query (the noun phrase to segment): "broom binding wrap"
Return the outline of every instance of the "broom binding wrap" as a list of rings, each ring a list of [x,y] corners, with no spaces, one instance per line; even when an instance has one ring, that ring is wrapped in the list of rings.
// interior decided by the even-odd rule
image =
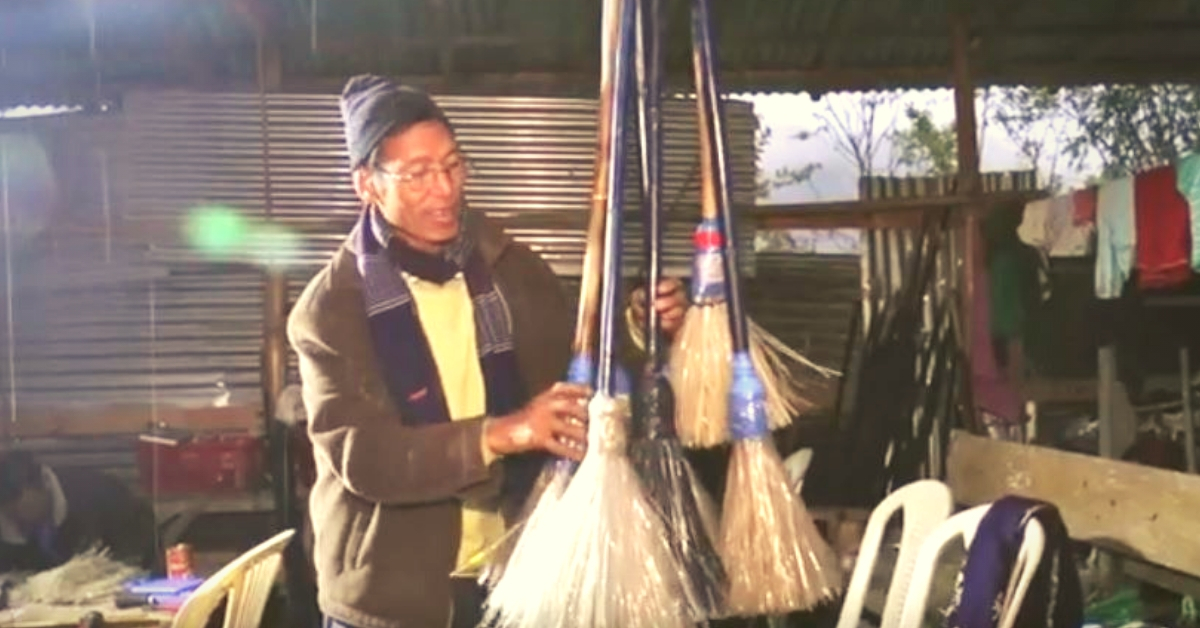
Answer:
[[[748,351],[735,352],[732,358],[732,382],[730,390],[730,432],[733,440],[742,440],[760,438],[769,435],[769,422],[766,401],[766,389],[758,376],[752,359]]]
[[[716,220],[704,219],[697,227],[694,233],[693,240],[695,251],[692,276],[691,299],[694,305],[706,306],[724,302],[726,298],[726,280],[723,259],[723,238]]]
[[[569,383],[581,385],[590,386],[594,380],[594,364],[590,356],[583,354],[576,354],[572,358],[567,371],[567,378]]]

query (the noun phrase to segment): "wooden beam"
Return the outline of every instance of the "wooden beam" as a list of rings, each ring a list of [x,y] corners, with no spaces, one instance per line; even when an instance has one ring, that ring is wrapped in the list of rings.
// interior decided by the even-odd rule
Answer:
[[[1194,515],[1200,504],[1200,477],[1125,462],[985,438],[957,430],[952,433],[946,478],[957,501],[968,506],[988,503],[1010,494],[1043,500],[1057,505],[1072,538],[1186,574],[1200,575],[1200,544],[1194,539]]]
[[[22,409],[18,420],[0,425],[0,440],[124,434],[137,434],[150,429],[156,418],[160,426],[200,432],[209,431],[239,431],[257,434],[263,434],[262,410],[257,406],[249,405],[190,408],[161,405],[156,409],[146,405],[124,405],[113,404],[83,408],[61,407],[37,407]]]
[[[107,52],[94,66],[69,59],[11,57],[0,71],[0,108],[25,104],[92,103],[98,94],[110,98],[130,89],[203,88],[209,90],[234,90],[255,89],[254,76],[224,76],[198,84],[165,60],[126,65]],[[997,85],[1066,86],[1111,82],[1135,84],[1162,82],[1200,82],[1200,52],[1191,56],[1146,56],[1084,63],[1034,59],[1013,63],[1002,60],[977,65],[975,79],[978,86]],[[723,86],[726,92],[820,92],[873,89],[943,87],[953,84],[947,65],[929,64],[850,68],[723,70]],[[594,96],[597,83],[592,70],[488,72],[458,72],[448,78],[440,74],[440,67],[402,72],[405,81],[439,94]],[[300,75],[283,75],[281,90],[338,93],[347,77],[341,69]],[[668,75],[668,89],[683,92],[691,91],[691,78],[680,68],[671,68]],[[358,69],[383,73],[401,72],[403,68],[368,63]],[[96,88],[95,75],[141,76],[137,79],[113,79]]]
[[[926,197],[792,204],[774,204],[757,206],[748,212],[759,229],[813,229],[844,228],[876,229],[881,228],[914,228],[920,226],[922,218],[931,211],[960,208],[971,202],[977,203],[986,210],[1005,207],[1023,207],[1025,203],[1044,195],[1037,192],[997,192],[972,199],[961,196]]]

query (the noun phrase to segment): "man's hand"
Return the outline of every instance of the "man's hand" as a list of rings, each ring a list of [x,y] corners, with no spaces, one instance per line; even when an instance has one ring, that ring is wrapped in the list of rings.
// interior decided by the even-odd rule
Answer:
[[[675,278],[667,278],[659,281],[653,306],[660,316],[662,333],[669,339],[673,337],[681,327],[689,302],[681,281]],[[640,328],[645,325],[646,309],[646,289],[638,288],[632,293],[631,306],[634,322]]]
[[[586,447],[587,402],[593,392],[587,387],[564,383],[558,383],[535,398],[522,409],[510,415],[493,419],[487,423],[485,438],[487,446],[495,454],[504,455],[543,450],[560,457],[582,460]]]

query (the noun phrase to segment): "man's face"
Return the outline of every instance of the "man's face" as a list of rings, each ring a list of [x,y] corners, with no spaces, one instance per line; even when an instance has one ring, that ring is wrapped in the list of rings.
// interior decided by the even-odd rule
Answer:
[[[412,126],[401,133],[390,136],[380,143],[376,163],[354,173],[354,186],[361,200],[379,207],[384,217],[407,243],[417,249],[431,252],[439,250],[455,238],[459,230],[462,202],[467,166],[454,138],[446,126],[436,121],[425,121]]]

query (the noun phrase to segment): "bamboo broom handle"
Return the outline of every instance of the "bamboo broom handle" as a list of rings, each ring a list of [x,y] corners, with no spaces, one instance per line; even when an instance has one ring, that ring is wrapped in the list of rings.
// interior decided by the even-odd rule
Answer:
[[[644,334],[648,362],[657,369],[662,358],[661,317],[651,305],[656,288],[662,277],[661,249],[662,245],[662,148],[661,101],[663,62],[661,39],[660,0],[639,0],[637,30],[638,53],[637,58],[639,104],[639,139],[642,179],[642,195],[644,218],[644,251],[647,267],[647,312]]]
[[[693,58],[698,60],[701,90],[698,98],[705,110],[701,115],[702,146],[707,148],[710,167],[706,170],[716,201],[717,217],[722,233],[722,254],[733,349],[736,353],[749,350],[749,335],[740,286],[732,211],[731,185],[724,125],[724,115],[714,55],[709,0],[693,0]],[[702,164],[704,152],[702,147]]]
[[[581,272],[580,296],[572,350],[576,355],[592,353],[596,337],[597,316],[599,305],[603,239],[605,228],[609,181],[613,174],[608,170],[610,165],[612,120],[614,90],[613,79],[615,57],[620,30],[620,17],[622,0],[604,0],[602,12],[601,56],[601,74],[597,118],[597,149],[594,168],[594,182],[591,208],[586,235],[585,248]]]
[[[605,225],[604,256],[604,273],[600,302],[600,345],[597,369],[597,389],[609,396],[615,396],[615,357],[617,312],[620,308],[621,260],[622,245],[623,177],[626,161],[625,122],[633,76],[634,40],[635,0],[618,0],[621,6],[619,31],[612,77],[612,84],[608,172],[606,195],[607,217]]]

